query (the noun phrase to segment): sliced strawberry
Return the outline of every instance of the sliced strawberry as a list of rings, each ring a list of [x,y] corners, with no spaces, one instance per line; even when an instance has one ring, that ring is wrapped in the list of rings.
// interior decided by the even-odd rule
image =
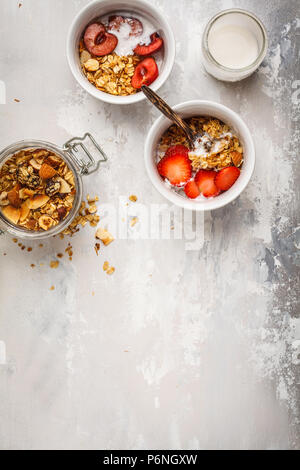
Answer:
[[[111,30],[120,31],[122,24],[126,23],[130,25],[131,29],[129,36],[140,36],[143,32],[143,26],[141,22],[141,21],[136,18],[130,17],[125,17],[118,15],[114,15],[109,17],[109,21],[108,30],[111,31]]]
[[[150,35],[151,42],[148,45],[142,44],[137,45],[134,50],[134,53],[141,56],[145,56],[150,55],[159,50],[160,50],[163,45],[163,40],[156,32]]]
[[[195,181],[204,197],[213,197],[217,196],[220,192],[219,188],[216,186],[215,181],[216,172],[215,171],[207,170],[199,170],[195,176]]]
[[[112,34],[106,32],[105,26],[101,23],[93,23],[87,27],[84,36],[84,42],[86,47],[90,53],[96,56],[103,56],[108,54],[112,52],[116,47],[118,43],[118,40],[116,36]]]
[[[165,156],[169,156],[175,154],[181,154],[187,157],[188,157],[189,149],[183,145],[181,145],[177,144],[179,145],[174,145],[169,147],[166,152],[165,155]]]
[[[153,58],[146,58],[138,64],[133,75],[131,83],[134,88],[140,89],[142,85],[149,85],[158,77],[159,73],[157,65]]]
[[[200,194],[200,191],[198,186],[194,180],[190,180],[186,185],[184,189],[186,196],[192,199],[193,199],[197,198]]]
[[[172,185],[176,186],[180,186],[185,183],[191,178],[192,170],[191,163],[189,159],[185,156],[179,153],[178,154],[174,153],[174,154],[168,156],[164,156],[160,161],[157,166],[159,174],[165,178],[167,178]]]
[[[240,174],[240,169],[234,166],[224,168],[218,172],[215,179],[215,183],[218,188],[223,191],[227,191],[235,182],[238,178]]]

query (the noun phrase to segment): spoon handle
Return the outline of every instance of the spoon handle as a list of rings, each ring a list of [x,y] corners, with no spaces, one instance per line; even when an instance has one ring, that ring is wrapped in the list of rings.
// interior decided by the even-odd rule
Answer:
[[[169,119],[174,122],[177,126],[181,128],[187,136],[189,143],[192,149],[194,146],[195,134],[185,121],[181,118],[179,114],[174,111],[164,100],[151,89],[147,86],[143,84],[142,90],[145,95],[153,105],[157,108]]]

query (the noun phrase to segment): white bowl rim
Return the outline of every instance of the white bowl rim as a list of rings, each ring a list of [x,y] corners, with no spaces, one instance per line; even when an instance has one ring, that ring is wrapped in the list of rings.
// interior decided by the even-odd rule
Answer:
[[[248,153],[246,157],[248,166],[247,171],[241,169],[241,174],[238,180],[229,190],[214,198],[209,198],[202,203],[179,195],[174,191],[170,190],[161,178],[153,164],[152,144],[156,133],[165,123],[169,121],[165,116],[161,116],[154,122],[149,131],[145,143],[144,152],[145,164],[148,175],[152,183],[159,193],[161,194],[172,203],[185,209],[200,211],[208,211],[220,208],[230,203],[238,197],[244,190],[248,184],[252,176],[255,165],[255,148],[252,136],[247,126],[242,118],[234,111],[226,106],[214,101],[202,100],[190,100],[178,104],[172,107],[176,110],[188,112],[187,108],[192,106],[200,108],[206,106],[213,108],[222,112],[228,116],[228,122],[231,123],[231,118],[239,123],[239,128],[242,129],[242,137],[246,140],[249,147]],[[201,115],[201,109],[198,114]],[[239,186],[236,185],[239,180]]]
[[[112,104],[117,104],[126,105],[140,102],[146,99],[145,95],[141,91],[133,95],[125,96],[117,96],[106,93],[99,90],[90,83],[80,72],[75,62],[74,55],[73,41],[72,40],[77,24],[82,16],[92,7],[97,4],[101,5],[106,0],[93,0],[78,12],[70,25],[67,38],[67,47],[66,54],[70,69],[77,83],[91,95],[100,100]],[[162,73],[150,86],[155,92],[167,81],[175,63],[176,47],[174,34],[169,23],[165,18],[162,12],[154,5],[145,0],[133,0],[157,17],[157,21],[162,25],[162,29],[168,33],[169,41],[168,45],[169,51],[168,55],[165,59],[164,68]],[[113,10],[113,3],[123,0],[111,0]],[[130,11],[130,1],[128,1],[126,6]]]

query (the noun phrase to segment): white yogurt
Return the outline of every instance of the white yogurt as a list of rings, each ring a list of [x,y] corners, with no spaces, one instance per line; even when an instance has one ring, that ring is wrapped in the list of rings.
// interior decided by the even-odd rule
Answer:
[[[154,25],[149,22],[148,20],[137,15],[133,15],[129,13],[117,13],[121,16],[128,17],[134,17],[138,19],[142,23],[143,27],[143,33],[138,36],[130,36],[131,28],[129,24],[125,22],[121,24],[119,31],[112,29],[113,30],[107,29],[108,32],[114,34],[118,38],[118,42],[117,46],[114,51],[117,55],[122,56],[132,55],[135,47],[139,44],[143,44],[147,45],[151,42],[150,35],[157,31]],[[109,24],[109,15],[100,18],[103,24]]]

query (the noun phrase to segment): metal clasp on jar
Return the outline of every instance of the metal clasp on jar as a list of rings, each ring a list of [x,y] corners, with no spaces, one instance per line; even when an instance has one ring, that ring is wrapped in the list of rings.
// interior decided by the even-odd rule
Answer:
[[[91,174],[97,171],[100,167],[101,163],[107,161],[107,156],[91,134],[87,132],[82,138],[78,137],[73,138],[66,142],[63,147],[71,156],[74,160],[80,169],[81,174]],[[80,158],[78,154],[82,150],[86,158]],[[94,158],[93,152],[96,152],[97,157]]]

